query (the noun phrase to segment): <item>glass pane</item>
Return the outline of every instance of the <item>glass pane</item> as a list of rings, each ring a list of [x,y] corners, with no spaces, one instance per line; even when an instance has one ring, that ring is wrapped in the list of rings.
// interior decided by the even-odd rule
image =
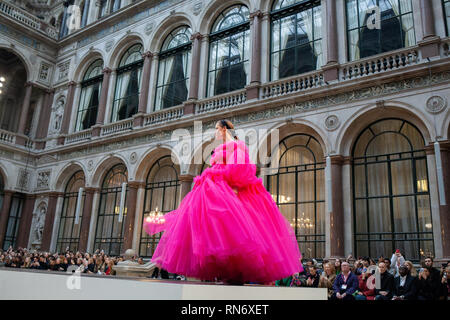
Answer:
[[[366,196],[366,181],[365,166],[363,165],[355,165],[354,168],[354,185],[355,195],[357,198]]]
[[[389,184],[387,163],[375,163],[367,165],[367,170],[368,196],[383,196],[389,194]]]
[[[393,199],[394,219],[394,226],[395,232],[416,232],[417,230],[415,203],[415,199],[412,195],[411,197],[397,197]]]
[[[347,28],[350,30],[358,27],[358,11],[357,0],[347,0],[346,6],[347,8]]]
[[[298,201],[301,202],[310,201],[314,201],[315,197],[315,175],[313,171],[309,171],[305,172],[299,172],[298,175]],[[295,185],[291,185],[291,187],[296,185],[294,184]]]
[[[296,175],[291,173],[289,174],[283,174],[279,175],[279,203],[287,203],[294,202],[295,200],[295,181]]]
[[[367,213],[366,202],[368,200],[356,200],[355,203],[355,216],[356,232],[359,233],[366,233],[368,232],[367,225],[367,216],[366,211]]]
[[[388,232],[392,232],[391,219],[390,208],[389,203],[389,199],[385,198],[380,199],[368,199],[369,205],[369,229],[371,233]]]
[[[397,161],[391,162],[391,167],[392,189],[393,195],[409,194],[414,193],[414,184],[413,180],[412,163],[410,159],[405,161]]]
[[[432,232],[432,222],[431,217],[430,200],[428,195],[423,195],[425,196],[417,196],[418,221],[419,224],[418,229],[419,232]]]
[[[315,204],[312,203],[308,204],[302,204],[298,205],[298,217],[296,221],[297,233],[297,234],[302,235],[310,235],[315,234],[315,214],[314,205]]]

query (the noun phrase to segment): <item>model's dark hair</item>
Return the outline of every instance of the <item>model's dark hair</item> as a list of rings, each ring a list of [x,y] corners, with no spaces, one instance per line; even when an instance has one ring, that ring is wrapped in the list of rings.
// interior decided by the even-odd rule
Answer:
[[[220,127],[222,128],[226,127],[225,128],[230,131],[230,133],[236,141],[238,138],[234,131],[234,126],[231,121],[224,119],[218,121]]]

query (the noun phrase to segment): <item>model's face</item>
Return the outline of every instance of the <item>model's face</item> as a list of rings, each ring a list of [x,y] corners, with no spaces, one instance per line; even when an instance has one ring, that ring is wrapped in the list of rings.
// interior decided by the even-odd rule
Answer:
[[[220,123],[216,123],[215,129],[215,138],[216,140],[225,141],[226,133],[226,127],[223,127],[223,128],[218,124]]]

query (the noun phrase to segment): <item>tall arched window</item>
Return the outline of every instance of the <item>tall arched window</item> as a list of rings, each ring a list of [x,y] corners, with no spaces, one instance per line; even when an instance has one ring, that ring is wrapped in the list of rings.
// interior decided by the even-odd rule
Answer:
[[[191,42],[190,38],[192,34],[191,28],[187,26],[181,26],[170,33],[164,42],[159,57],[159,63],[156,96],[156,110],[170,107],[182,104],[187,99],[189,84],[189,77],[191,66]]]
[[[85,74],[81,83],[81,93],[77,116],[75,131],[80,131],[89,128],[96,123],[102,83],[103,77],[102,69],[103,71],[103,60],[98,59],[90,65]]]
[[[63,204],[58,232],[56,248],[57,252],[64,252],[68,248],[73,251],[77,251],[80,237],[81,223],[85,197],[85,192],[83,192],[80,204],[79,217],[78,221],[76,221],[76,212],[79,192],[80,188],[85,188],[85,177],[83,171],[81,170],[73,174],[73,175],[68,182],[65,189]]]
[[[443,0],[444,14],[445,18],[446,30],[446,35],[449,36],[450,34],[450,0]]]
[[[303,258],[325,257],[325,206],[324,183],[324,170],[325,166],[323,150],[320,144],[314,137],[304,134],[294,134],[283,139],[280,143],[275,158],[278,164],[270,164],[273,171],[267,178],[268,189],[283,215],[287,218],[294,230],[301,250]]]
[[[117,164],[110,169],[106,175],[103,182],[100,197],[100,203],[98,213],[97,222],[94,245],[94,249],[104,250],[107,255],[118,255],[122,253],[123,238],[126,218],[126,205],[124,206],[123,217],[122,221],[119,222],[121,193],[122,189],[122,183],[127,183],[127,168],[122,164]],[[126,188],[126,194],[128,193],[128,188]],[[125,197],[125,205],[126,203],[126,196]]]
[[[250,33],[249,16],[249,11],[247,7],[243,5],[235,5],[223,11],[216,20],[209,35],[210,41],[209,57],[208,80],[208,96],[216,95],[244,88],[249,82]]]
[[[107,13],[107,0],[100,0],[99,5],[98,18],[99,19],[106,15]]]
[[[0,173],[0,207],[1,209],[3,205],[4,195],[4,184],[3,177]]]
[[[3,244],[3,250],[5,251],[11,246],[15,249],[19,226],[22,213],[23,204],[25,199],[24,194],[20,193],[14,193],[12,197],[6,231]]]
[[[152,167],[147,175],[146,184],[144,206],[143,216],[158,208],[158,211],[165,213],[175,210],[178,206],[180,201],[179,196],[179,188],[180,184],[178,176],[179,172],[179,166],[174,164],[171,159],[171,156],[164,156],[157,161]],[[141,225],[141,235],[139,255],[142,256],[148,257],[152,256],[161,237],[161,233],[150,236],[143,230],[143,222]]]
[[[411,0],[346,0],[348,44],[349,59],[352,61],[362,58],[394,50],[405,47],[416,45],[414,26],[412,6]],[[381,28],[378,29],[375,22],[381,20]],[[380,14],[379,20],[377,16],[378,11]]]
[[[271,79],[274,80],[319,69],[323,64],[322,33],[322,13],[320,0],[300,1],[302,0],[276,0],[273,5],[271,14],[272,24],[271,59]]]
[[[129,118],[133,116],[138,111],[139,99],[143,61],[142,57],[143,49],[142,44],[135,44],[128,49],[122,57],[120,61],[119,66],[117,69],[117,76],[113,107],[111,115],[111,122]]]
[[[418,261],[422,254],[428,254],[433,253],[433,238],[427,165],[424,140],[417,128],[407,121],[399,119],[386,119],[374,123],[361,132],[353,148],[353,186],[354,236],[356,256],[369,256],[373,257],[388,256],[396,249],[400,249],[406,259]]]

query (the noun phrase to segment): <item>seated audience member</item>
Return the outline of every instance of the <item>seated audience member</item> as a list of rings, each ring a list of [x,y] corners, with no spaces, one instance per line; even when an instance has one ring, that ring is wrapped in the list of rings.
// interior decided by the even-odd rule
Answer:
[[[442,275],[441,282],[443,289],[443,299],[446,300],[450,300],[450,281],[448,281],[448,278],[450,274],[450,266],[448,263],[445,268]]]
[[[336,278],[336,275],[333,263],[328,262],[324,264],[324,270],[320,278],[319,283],[319,287],[322,288],[327,288],[328,290],[328,298],[330,298],[334,292],[333,289],[333,285]]]
[[[350,270],[350,266],[348,262],[341,262],[341,273],[337,276],[333,285],[334,292],[331,298],[333,300],[355,300],[353,293],[357,290],[359,285],[357,276],[353,274]]]
[[[438,300],[441,293],[441,274],[439,270],[433,267],[433,258],[431,257],[426,257],[424,261],[424,268],[425,268],[429,269],[432,286],[435,293],[434,295],[434,299]]]
[[[291,277],[290,284],[288,284],[288,286],[295,287],[303,287],[307,286],[307,274],[303,271],[304,272],[296,273]]]
[[[408,269],[409,273],[412,277],[417,277],[417,271],[414,266],[412,262],[410,261],[405,261],[405,265]]]
[[[336,258],[334,264],[336,275],[339,275],[341,272],[341,263],[342,263],[341,259],[337,258],[337,260]]]
[[[361,274],[358,278],[359,280],[359,289],[355,297],[356,300],[374,300],[375,298],[375,278],[369,270],[366,270],[366,272]]]
[[[319,284],[320,276],[317,271],[317,269],[315,265],[313,265],[309,267],[309,271],[306,280],[306,286],[310,287],[314,287],[317,288]]]
[[[384,262],[380,262],[378,266],[380,274],[380,289],[376,289],[375,292],[376,293],[375,300],[391,300],[392,298],[393,284],[394,277],[387,270],[386,265]]]
[[[392,300],[416,300],[416,278],[410,275],[409,270],[406,265],[404,265],[399,267],[399,276],[394,278],[393,296]]]
[[[437,293],[435,285],[432,278],[431,277],[431,272],[430,268],[426,267],[422,268],[419,274],[417,281],[417,296],[418,300],[435,300],[437,295]]]

